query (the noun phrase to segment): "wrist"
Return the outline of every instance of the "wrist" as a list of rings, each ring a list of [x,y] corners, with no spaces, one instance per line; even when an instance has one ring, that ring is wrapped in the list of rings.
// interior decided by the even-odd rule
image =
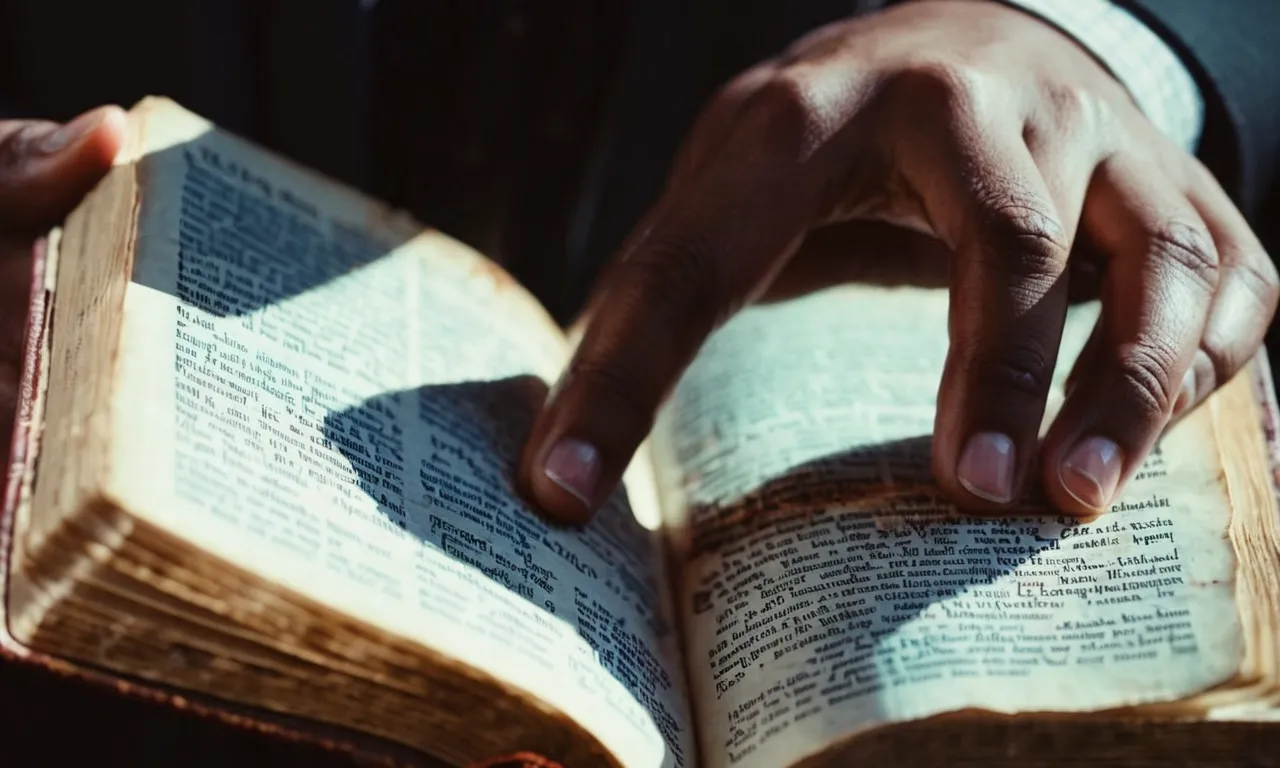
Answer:
[[[1140,110],[1155,127],[1188,152],[1196,152],[1204,122],[1204,103],[1197,84],[1187,68],[1169,46],[1140,20],[1110,0],[891,0],[890,5],[944,5],[948,4],[997,5],[1027,16],[1052,27],[1079,46],[1123,87]]]
[[[1159,130],[1188,152],[1194,152],[1198,145],[1204,118],[1204,105],[1195,80],[1177,55],[1147,26],[1111,0],[984,0],[1018,10],[1055,28],[1081,47],[1122,85],[1139,108]]]

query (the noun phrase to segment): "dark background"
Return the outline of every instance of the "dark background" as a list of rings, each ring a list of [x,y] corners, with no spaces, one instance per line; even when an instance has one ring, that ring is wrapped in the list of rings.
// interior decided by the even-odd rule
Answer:
[[[269,0],[0,0],[0,116],[34,116],[64,120],[103,102],[129,106],[148,94],[166,95],[223,126],[384,199],[502,263],[564,323],[573,318],[598,270],[661,189],[673,154],[697,111],[721,82],[824,23],[897,0]],[[1272,245],[1280,232],[1280,152],[1280,95],[1276,39],[1280,4],[1271,0],[1118,0],[1165,38],[1199,80],[1208,112],[1202,156],[1234,196],[1242,196],[1260,234]]]
[[[596,272],[661,188],[673,153],[697,109],[719,83],[802,34],[874,0],[383,0],[365,4],[352,0],[0,0],[0,117],[67,118],[108,101],[128,107],[146,94],[166,95],[219,124],[389,201],[506,265],[563,322],[572,318]],[[0,763],[8,765],[338,765],[343,760],[66,681],[39,671],[0,664]],[[1210,7],[1274,14],[1274,0],[1168,1],[1175,27],[1179,7],[1189,14]],[[1273,244],[1279,211],[1273,186],[1255,222]],[[1241,172],[1224,161],[1223,174]]]
[[[778,3],[761,0],[555,0],[550,2],[394,0],[151,0],[0,0],[0,108],[9,115],[65,119],[102,102],[129,106],[148,93],[168,96],[221,125],[382,198],[506,265],[562,322],[571,318],[597,269],[661,188],[671,157],[690,120],[717,84],[816,26],[848,14],[855,1],[830,0]]]

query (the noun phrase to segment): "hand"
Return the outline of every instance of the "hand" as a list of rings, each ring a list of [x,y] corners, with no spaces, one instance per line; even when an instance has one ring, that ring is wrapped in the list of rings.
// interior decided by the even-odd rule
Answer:
[[[1256,351],[1277,304],[1277,274],[1254,234],[1211,175],[1145,119],[1120,84],[1074,41],[1033,17],[995,2],[919,1],[817,31],[780,57],[744,73],[722,89],[693,128],[665,193],[622,249],[589,306],[582,342],[530,435],[519,472],[527,494],[554,518],[583,522],[611,492],[665,397],[712,329],[744,305],[776,291],[792,292],[852,279],[902,279],[902,268],[932,263],[950,273],[950,345],[940,389],[933,445],[933,471],[942,488],[964,509],[993,511],[1010,507],[1028,478],[1076,268],[1096,259],[1103,315],[1072,376],[1074,386],[1040,447],[1046,494],[1061,511],[1085,516],[1106,509],[1174,415],[1185,411],[1233,375]]]
[[[124,137],[124,113],[117,107],[107,107],[90,112],[65,125],[40,121],[0,121],[0,455],[7,458],[17,399],[31,281],[31,262],[35,240],[61,221],[110,168]]]

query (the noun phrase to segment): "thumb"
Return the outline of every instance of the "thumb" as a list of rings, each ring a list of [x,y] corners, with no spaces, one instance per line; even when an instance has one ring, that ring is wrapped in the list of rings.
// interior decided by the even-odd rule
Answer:
[[[65,124],[32,120],[0,121],[0,233],[11,235],[36,235],[58,222],[83,198],[110,168],[123,142],[126,117],[120,108],[108,106],[90,111]]]

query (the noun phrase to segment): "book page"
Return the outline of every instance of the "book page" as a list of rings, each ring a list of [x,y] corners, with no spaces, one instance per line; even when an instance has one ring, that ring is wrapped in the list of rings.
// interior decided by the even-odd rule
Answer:
[[[519,446],[567,353],[563,335],[536,303],[506,276],[457,243],[398,219],[356,195],[260,152],[169,104],[144,106],[137,252],[119,355],[120,401],[113,418],[119,447],[110,490],[125,509],[226,561],[339,612],[480,669],[559,710],[592,733],[627,766],[682,766],[691,748],[678,647],[665,599],[655,535],[636,521],[623,490],[583,532],[550,528],[516,497],[510,480]]]
[[[935,398],[947,344],[945,291],[841,287],[788,303],[752,308],[717,332],[679,386],[654,437],[659,477],[674,504],[688,510],[686,579],[682,594],[692,695],[707,765],[781,767],[870,726],[967,708],[1005,712],[1089,710],[1173,699],[1221,682],[1235,674],[1242,656],[1241,630],[1233,602],[1234,556],[1225,537],[1230,515],[1208,419],[1195,415],[1167,436],[1111,512],[1086,525],[1048,515],[981,519],[960,517],[930,484],[929,457]],[[1061,382],[1096,319],[1097,305],[1072,310],[1051,408],[1060,402]]]

